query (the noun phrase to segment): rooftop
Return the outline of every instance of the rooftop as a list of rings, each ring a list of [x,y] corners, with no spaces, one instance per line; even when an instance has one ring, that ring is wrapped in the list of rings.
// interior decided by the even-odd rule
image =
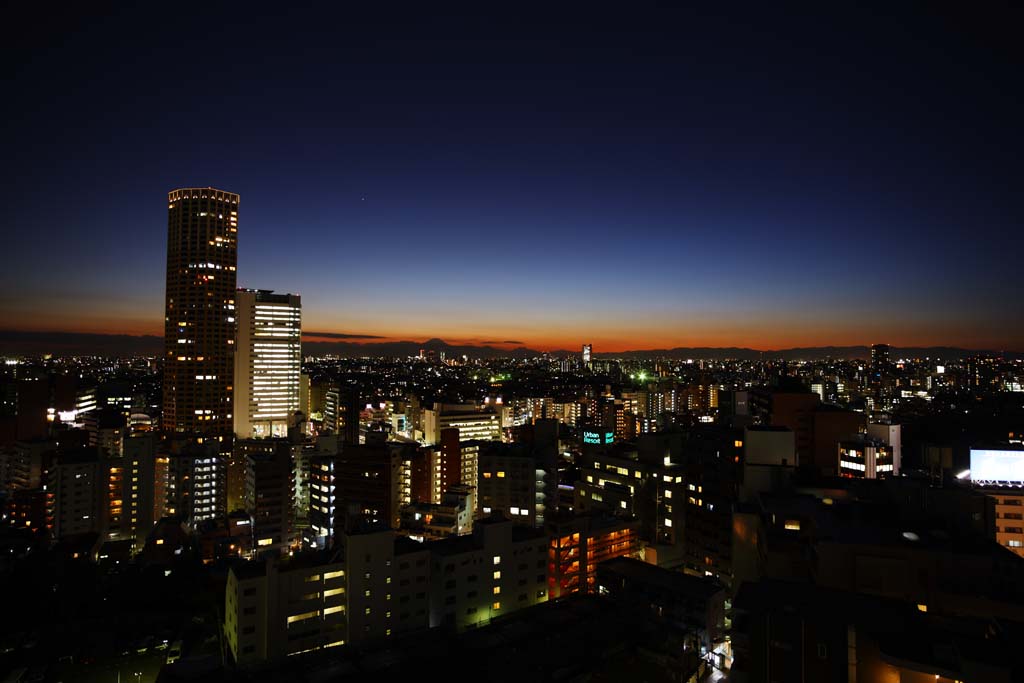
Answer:
[[[640,560],[626,557],[619,557],[600,563],[599,573],[605,572],[648,584],[689,597],[707,599],[724,590],[717,582],[707,578],[694,576],[656,566]]]

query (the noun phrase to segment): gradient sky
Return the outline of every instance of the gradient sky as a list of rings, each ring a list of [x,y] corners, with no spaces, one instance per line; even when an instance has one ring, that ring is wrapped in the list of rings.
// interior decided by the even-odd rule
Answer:
[[[538,349],[573,348],[589,340],[598,351],[704,345],[764,348],[878,342],[1024,350],[1022,188],[1021,10],[1007,7],[946,16],[927,6],[868,10],[810,6],[787,15],[770,6],[726,14],[625,3],[609,14],[583,4],[476,4],[495,11],[489,16],[428,2],[374,16],[340,2],[335,9],[275,6],[276,15],[244,3],[127,8],[92,4],[74,10],[26,10],[3,28],[7,71],[4,261],[0,279],[0,328],[161,334],[168,189],[210,185],[240,193],[239,285],[301,293],[305,330],[467,342],[514,340]]]

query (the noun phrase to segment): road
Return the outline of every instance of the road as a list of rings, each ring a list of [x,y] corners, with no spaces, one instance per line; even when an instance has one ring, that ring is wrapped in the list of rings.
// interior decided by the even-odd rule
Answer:
[[[135,654],[112,661],[84,665],[78,664],[54,665],[47,674],[46,681],[55,683],[154,683],[165,660],[167,654],[161,650],[144,654]]]

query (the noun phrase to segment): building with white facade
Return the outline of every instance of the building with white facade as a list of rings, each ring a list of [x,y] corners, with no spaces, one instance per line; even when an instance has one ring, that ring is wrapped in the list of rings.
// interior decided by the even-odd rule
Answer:
[[[233,417],[235,434],[240,438],[287,436],[289,421],[295,412],[300,410],[301,368],[301,298],[293,294],[276,294],[267,290],[240,289],[237,293],[235,306],[237,322],[234,363],[234,398]]]

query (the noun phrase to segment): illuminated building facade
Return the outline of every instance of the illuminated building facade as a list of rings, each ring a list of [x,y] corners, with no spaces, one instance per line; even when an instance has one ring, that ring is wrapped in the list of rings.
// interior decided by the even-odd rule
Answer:
[[[878,479],[896,476],[899,472],[894,460],[892,447],[888,446],[884,442],[867,438],[843,441],[838,443],[838,469],[840,476],[858,478]]]
[[[218,452],[218,442],[190,443],[186,441],[176,441],[171,444],[171,452],[167,456],[166,495],[166,514],[178,516],[187,523],[194,525],[205,520],[223,518],[227,512],[226,461]]]
[[[237,323],[234,363],[234,431],[238,438],[286,437],[295,412],[300,410],[301,340],[301,298],[293,294],[274,294],[270,290],[238,290],[235,296]]]
[[[168,194],[168,227],[165,320],[165,358],[162,426],[165,431],[224,437],[232,433],[233,354],[235,338],[235,315],[234,304],[236,288],[238,195],[211,188],[176,189]]]
[[[1018,555],[1024,557],[1024,449],[1016,444],[1001,444],[993,448],[972,448],[970,452],[970,478],[995,504],[995,540],[1001,545]]]
[[[309,457],[309,532],[308,539],[311,545],[321,549],[334,546],[337,514],[340,504],[339,494],[337,490],[336,471],[337,456],[330,454],[319,454]]]
[[[616,557],[636,557],[639,551],[638,522],[610,517],[581,516],[551,523],[546,527],[550,537],[548,552],[548,598],[554,599],[578,592],[591,593],[596,591],[597,564]]]
[[[995,501],[996,542],[1018,555],[1024,558],[1024,488],[1019,487],[993,487],[985,489],[985,493]]]
[[[674,545],[682,533],[687,494],[682,467],[663,456],[660,462],[635,451],[587,452],[580,463],[580,481],[575,484],[575,508],[581,512],[599,511],[636,517],[640,522],[641,535],[653,544]]]
[[[455,405],[435,404],[433,409],[423,409],[422,414],[424,440],[430,444],[440,443],[442,431],[449,428],[458,428],[460,441],[483,440],[501,440],[500,417],[491,410],[480,411],[473,405]]]
[[[159,518],[163,516],[164,505],[162,480],[158,486],[158,477],[163,478],[166,474],[166,458],[159,457],[156,450],[157,440],[153,434],[141,434],[124,439],[124,457],[105,459],[100,474],[106,477],[106,505],[105,530],[107,540],[132,540],[136,548],[141,548],[148,533]]]

